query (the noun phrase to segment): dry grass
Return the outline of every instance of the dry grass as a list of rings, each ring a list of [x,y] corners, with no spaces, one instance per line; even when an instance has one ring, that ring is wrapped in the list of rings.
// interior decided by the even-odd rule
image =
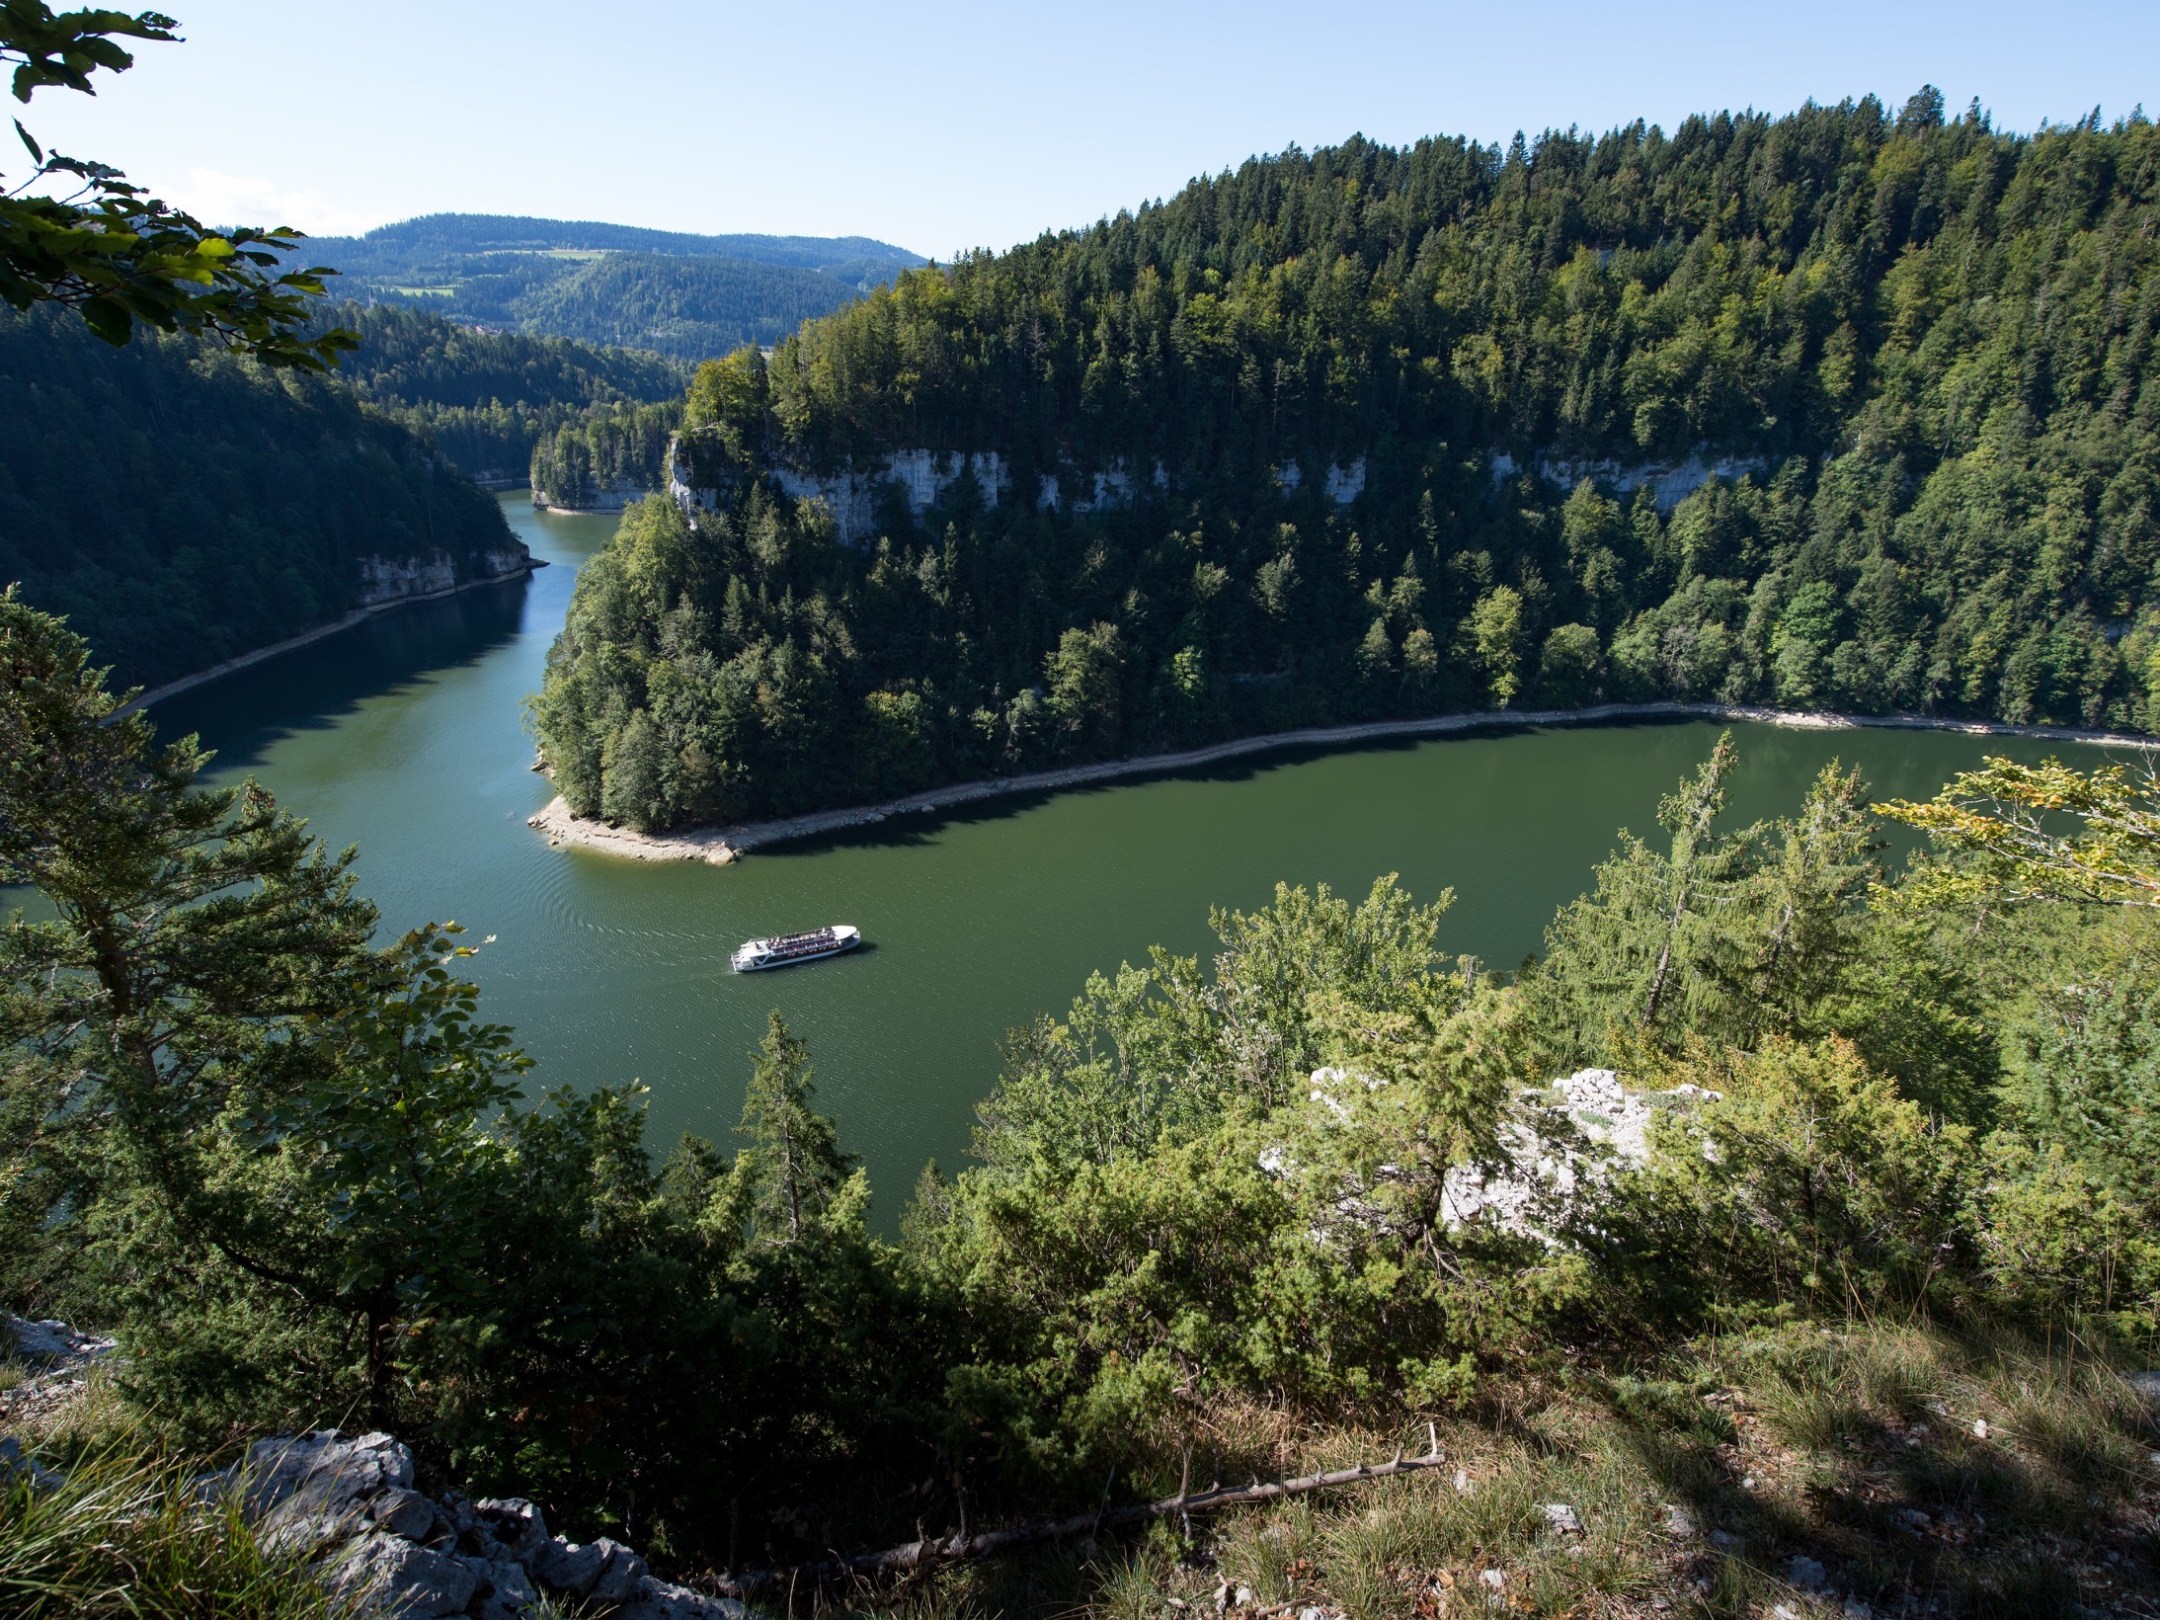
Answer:
[[[2160,1615],[2160,1427],[2105,1359],[2084,1346],[1966,1338],[1919,1327],[1791,1328],[1716,1339],[1631,1376],[1584,1370],[1548,1382],[1501,1384],[1437,1431],[1454,1468],[1194,1523],[1190,1541],[1171,1523],[1124,1543],[942,1572],[901,1591],[859,1591],[833,1607],[912,1620],[1091,1617],[1107,1620],[1205,1620],[1321,1612],[1329,1620],[1434,1620],[1441,1616],[1881,1616]],[[1331,1466],[1425,1444],[1425,1430],[1304,1429],[1280,1410],[1222,1407],[1197,1431],[1196,1450],[1224,1457],[1223,1478]],[[1143,1487],[1174,1489],[1187,1451],[1179,1447]],[[1553,1528],[1546,1504],[1571,1508],[1581,1533]]]

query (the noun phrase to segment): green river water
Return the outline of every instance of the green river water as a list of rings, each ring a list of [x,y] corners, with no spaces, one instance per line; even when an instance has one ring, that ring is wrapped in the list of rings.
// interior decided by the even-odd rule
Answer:
[[[1264,904],[1278,879],[1362,895],[1375,875],[1393,870],[1419,899],[1456,889],[1442,945],[1507,966],[1535,948],[1552,910],[1583,889],[1619,827],[1651,828],[1657,799],[1706,754],[1720,727],[1689,722],[1491,733],[1314,755],[1267,755],[1211,770],[891,821],[843,839],[759,852],[733,867],[636,863],[550,848],[524,819],[550,797],[521,720],[580,563],[613,532],[613,518],[535,515],[522,492],[501,497],[512,526],[550,566],[530,579],[401,610],[158,705],[161,729],[200,731],[223,779],[254,772],[333,845],[359,844],[361,881],[392,931],[447,917],[496,938],[475,964],[489,1016],[513,1024],[538,1063],[530,1088],[645,1081],[656,1143],[691,1129],[726,1140],[767,1010],[777,1006],[812,1048],[821,1104],[869,1166],[888,1227],[926,1158],[961,1162],[975,1102],[993,1082],[1002,1032],[1040,1010],[1064,1010],[1091,970],[1142,957],[1149,943],[1205,950],[1208,907]],[[1937,733],[1790,730],[1735,726],[1743,760],[1733,805],[1741,818],[1786,811],[1832,755],[1859,764],[1879,795],[1924,795],[1987,751],[2037,759],[2066,745]],[[870,943],[854,956],[779,973],[731,976],[725,958],[742,938],[828,922],[855,922]]]

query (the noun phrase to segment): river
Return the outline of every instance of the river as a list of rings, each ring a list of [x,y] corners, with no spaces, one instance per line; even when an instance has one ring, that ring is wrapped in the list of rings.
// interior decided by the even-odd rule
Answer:
[[[689,1129],[727,1141],[767,1010],[777,1007],[812,1047],[820,1104],[871,1170],[881,1226],[889,1227],[925,1159],[961,1161],[975,1103],[994,1079],[1001,1034],[1036,1012],[1064,1010],[1092,970],[1142,958],[1150,943],[1205,950],[1208,907],[1262,905],[1279,878],[1361,896],[1376,874],[1394,870],[1419,899],[1456,889],[1442,945],[1509,966],[1534,949],[1553,909],[1583,889],[1620,828],[1652,829],[1657,799],[1704,757],[1721,728],[1697,721],[1480,734],[1308,756],[1258,756],[1216,769],[889,822],[843,839],[758,852],[734,867],[639,863],[549,848],[524,820],[551,796],[521,721],[580,564],[612,533],[614,518],[535,514],[522,492],[501,497],[512,526],[550,566],[531,578],[401,610],[159,704],[161,729],[200,732],[222,780],[253,772],[333,846],[359,845],[361,882],[392,931],[447,917],[495,939],[475,962],[488,1016],[514,1025],[537,1063],[528,1089],[645,1081],[656,1144]],[[1813,732],[1743,724],[1733,813],[1745,818],[1791,810],[1811,776],[1833,755],[1860,765],[1878,795],[1924,796],[1987,751],[2029,759],[2095,751],[2024,740],[1888,731]],[[776,974],[731,976],[726,954],[743,938],[831,920],[857,923],[870,945],[853,957]]]

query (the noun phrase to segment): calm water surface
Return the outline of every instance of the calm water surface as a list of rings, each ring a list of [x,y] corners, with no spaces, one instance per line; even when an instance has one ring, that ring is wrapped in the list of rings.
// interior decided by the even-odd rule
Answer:
[[[1091,970],[1142,957],[1149,943],[1204,950],[1208,907],[1262,905],[1279,878],[1361,895],[1376,874],[1395,870],[1418,898],[1456,889],[1442,945],[1508,965],[1533,949],[1552,910],[1582,889],[1620,827],[1651,828],[1657,799],[1709,751],[1717,725],[1678,723],[1461,737],[1310,757],[1274,756],[1217,770],[890,823],[848,839],[756,853],[734,868],[634,863],[550,849],[524,820],[550,797],[521,720],[580,563],[613,532],[613,518],[540,516],[515,493],[501,499],[514,529],[552,566],[521,582],[407,609],[159,705],[161,729],[200,731],[225,779],[254,772],[333,845],[359,844],[362,881],[392,931],[447,917],[497,938],[476,963],[489,1015],[513,1024],[535,1058],[535,1087],[646,1081],[656,1142],[690,1129],[725,1139],[739,1112],[749,1050],[775,1006],[811,1044],[822,1105],[869,1166],[888,1225],[925,1159],[961,1160],[975,1102],[993,1081],[1001,1033],[1040,1010],[1063,1010]],[[1743,818],[1786,811],[1831,756],[1859,764],[1878,795],[1924,795],[1986,751],[2038,759],[2065,746],[1928,733],[1792,731],[1742,725],[1734,811]],[[856,922],[872,945],[854,956],[789,972],[735,977],[725,957],[742,938],[830,921]]]

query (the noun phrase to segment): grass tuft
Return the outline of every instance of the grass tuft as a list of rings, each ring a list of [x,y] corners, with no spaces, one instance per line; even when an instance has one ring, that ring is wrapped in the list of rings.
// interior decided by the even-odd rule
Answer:
[[[204,1506],[187,1489],[192,1469],[125,1451],[110,1450],[71,1457],[64,1484],[51,1491],[36,1491],[23,1481],[0,1489],[0,1611],[17,1620],[342,1620],[354,1611],[324,1594],[300,1552],[273,1552],[258,1539],[235,1503]]]

